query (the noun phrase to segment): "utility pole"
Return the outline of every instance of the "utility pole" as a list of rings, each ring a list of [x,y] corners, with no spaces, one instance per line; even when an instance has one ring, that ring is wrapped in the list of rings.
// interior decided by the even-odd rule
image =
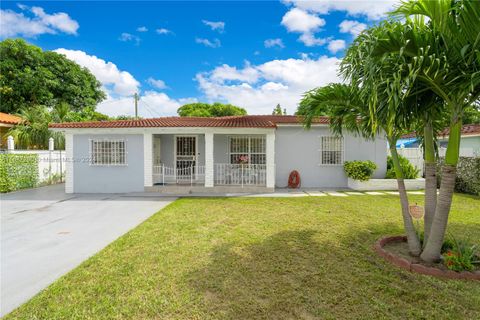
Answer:
[[[137,93],[135,93],[134,96],[135,112],[135,119],[138,119],[138,102],[139,98]]]

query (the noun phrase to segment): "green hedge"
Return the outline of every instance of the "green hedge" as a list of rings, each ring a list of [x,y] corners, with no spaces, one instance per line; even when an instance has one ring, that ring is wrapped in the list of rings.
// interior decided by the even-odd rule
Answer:
[[[414,179],[418,178],[419,174],[419,169],[418,169],[410,163],[408,159],[400,155],[398,155],[401,168],[402,168],[404,179]],[[386,179],[395,179],[396,175],[394,167],[393,160],[391,156],[387,156],[387,166]]]
[[[1,193],[27,188],[31,188],[36,186],[38,182],[38,154],[0,154],[0,191]]]
[[[455,191],[457,192],[478,195],[480,195],[480,157],[460,157],[457,167],[457,173],[455,185]],[[437,171],[438,185],[440,185],[441,177],[441,170],[440,170],[444,160],[444,158],[441,158],[437,167]]]
[[[376,164],[371,161],[367,160],[368,161],[344,161],[344,170],[348,177],[356,180],[363,181],[367,181],[370,179],[377,167]]]

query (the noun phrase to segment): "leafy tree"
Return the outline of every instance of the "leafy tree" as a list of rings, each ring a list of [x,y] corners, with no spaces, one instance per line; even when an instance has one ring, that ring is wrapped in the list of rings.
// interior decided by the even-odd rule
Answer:
[[[450,131],[448,145],[442,172],[441,185],[433,216],[429,223],[430,232],[421,255],[422,260],[430,262],[439,260],[444,238],[454,191],[456,168],[459,158],[459,152],[461,129],[464,119],[464,113],[477,104],[480,96],[480,60],[479,56],[480,30],[480,2],[463,0],[440,0],[436,1],[422,0],[415,0],[401,3],[394,13],[410,20],[415,24],[415,30],[420,32],[389,34],[384,40],[383,48],[404,58],[410,74],[400,81],[407,82],[418,81],[423,86],[440,97],[443,101],[442,115],[448,115],[450,119],[449,123]],[[416,46],[416,40],[422,40],[422,46]],[[431,157],[431,153],[426,150],[425,158]],[[431,36],[421,39],[416,34]],[[433,194],[433,186],[426,186]],[[425,140],[431,140],[430,136],[424,135]]]
[[[183,117],[220,117],[225,116],[246,115],[247,113],[245,109],[229,104],[224,104],[216,102],[212,104],[202,103],[193,103],[184,105],[177,110],[178,114]]]
[[[330,115],[330,128],[336,134],[342,135],[345,130],[366,139],[374,139],[377,134],[386,134],[395,168],[405,229],[407,233],[409,248],[412,253],[419,255],[421,246],[414,227],[412,219],[408,211],[408,199],[405,187],[403,174],[399,158],[395,147],[397,139],[409,130],[396,121],[391,112],[385,112],[385,107],[390,101],[388,94],[378,95],[376,105],[381,112],[371,112],[368,99],[373,94],[364,91],[371,90],[370,86],[360,87],[343,84],[331,84],[310,91],[305,95],[300,104],[304,118],[304,125],[309,128],[315,116]],[[349,65],[355,55],[363,55],[364,48],[354,45],[347,52],[346,61],[342,68],[348,68],[348,73],[352,72],[353,65]],[[375,30],[370,29],[362,34],[375,33]],[[368,68],[373,67],[373,61],[369,61]],[[385,69],[385,75],[389,73]],[[378,74],[379,78],[383,75]]]
[[[29,44],[21,39],[6,39],[0,43],[0,108],[2,112],[11,113],[17,113],[23,108],[38,105],[52,107],[65,101],[74,111],[79,111],[87,107],[94,108],[100,102],[105,99],[105,94],[101,89],[101,84],[87,69],[80,66],[63,55],[49,51],[42,51],[39,47]]]
[[[286,109],[282,109],[280,105],[281,104],[277,104],[272,113],[272,115],[287,115]]]
[[[363,136],[363,129],[371,127],[370,133],[382,129],[386,133],[391,149],[393,164],[399,185],[404,223],[411,253],[418,254],[425,262],[439,261],[452,199],[459,153],[460,132],[465,112],[478,105],[480,93],[480,62],[478,50],[480,38],[480,1],[450,0],[414,0],[401,3],[394,14],[404,17],[404,22],[385,22],[362,33],[348,50],[341,66],[341,72],[352,87],[350,94],[330,96],[328,90],[317,96],[322,99],[331,99],[329,104],[312,105],[311,111],[334,113],[338,110],[344,114],[337,123],[349,124]],[[435,176],[427,172],[425,199],[425,231],[424,248],[419,247],[418,237],[413,232],[411,218],[405,212],[405,206],[408,202],[402,189],[403,175],[394,144],[402,131],[418,128],[424,142],[424,149],[427,171],[433,168],[435,161],[434,140],[436,128],[445,118],[449,118],[450,132],[439,196],[436,196],[436,185],[432,184]],[[368,110],[353,107],[356,101],[367,106]],[[344,108],[329,110],[329,105],[344,105]],[[355,113],[360,110],[354,122],[348,113]],[[362,116],[367,119],[365,126]]]

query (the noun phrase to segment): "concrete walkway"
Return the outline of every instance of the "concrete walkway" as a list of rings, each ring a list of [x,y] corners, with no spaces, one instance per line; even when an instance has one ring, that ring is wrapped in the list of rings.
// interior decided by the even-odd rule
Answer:
[[[1,296],[0,315],[3,316],[26,301],[60,277],[125,233],[173,201],[173,197],[144,197],[125,195],[68,195],[64,193],[64,185],[57,185],[1,195]]]

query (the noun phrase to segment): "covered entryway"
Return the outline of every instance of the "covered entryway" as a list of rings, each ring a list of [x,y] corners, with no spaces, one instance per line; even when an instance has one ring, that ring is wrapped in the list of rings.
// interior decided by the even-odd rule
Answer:
[[[196,175],[197,157],[197,151],[198,147],[197,142],[197,136],[175,136],[175,160],[176,178],[178,184],[190,184],[194,180]]]

